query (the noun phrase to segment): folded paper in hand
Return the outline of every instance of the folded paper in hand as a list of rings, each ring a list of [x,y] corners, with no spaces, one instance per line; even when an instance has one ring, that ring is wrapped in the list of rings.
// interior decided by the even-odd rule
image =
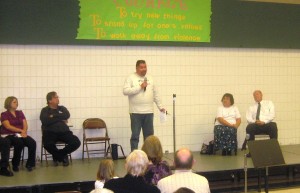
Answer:
[[[167,118],[166,113],[164,112],[160,112],[160,121],[161,123],[165,123]]]

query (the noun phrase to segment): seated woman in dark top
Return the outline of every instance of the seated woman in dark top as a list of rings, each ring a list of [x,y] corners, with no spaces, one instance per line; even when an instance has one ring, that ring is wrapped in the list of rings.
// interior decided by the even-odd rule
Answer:
[[[111,190],[115,193],[160,193],[160,190],[155,186],[146,183],[143,176],[147,168],[149,162],[146,153],[141,150],[134,150],[134,151],[130,153],[128,157],[126,159],[125,167],[127,171],[127,174],[122,178],[112,179],[106,182],[105,183],[103,187]]]
[[[157,182],[161,179],[172,174],[168,163],[167,162],[162,160],[163,154],[162,146],[161,145],[160,141],[156,136],[152,135],[148,137],[147,137],[142,147],[142,149],[147,155],[150,162],[149,163],[148,167],[144,176],[145,180],[150,184],[157,185]]]
[[[13,171],[17,172],[19,171],[19,167],[21,156],[22,151],[24,146],[28,147],[28,159],[26,165],[27,171],[32,171],[32,168],[35,167],[36,145],[36,141],[27,134],[28,127],[26,119],[22,111],[17,110],[18,106],[18,102],[17,97],[11,96],[6,98],[4,105],[4,108],[8,110],[1,113],[1,120],[2,124],[1,135],[10,141],[10,143],[14,148],[14,153],[12,161]]]

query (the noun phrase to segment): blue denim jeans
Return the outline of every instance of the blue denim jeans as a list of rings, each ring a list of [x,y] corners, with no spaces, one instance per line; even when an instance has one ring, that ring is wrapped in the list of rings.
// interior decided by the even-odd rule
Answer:
[[[144,140],[149,136],[154,134],[153,123],[153,113],[147,114],[138,114],[132,113],[130,114],[131,124],[131,129],[132,133],[130,141],[131,149],[131,151],[138,149],[139,138],[141,129],[142,129],[143,133]]]

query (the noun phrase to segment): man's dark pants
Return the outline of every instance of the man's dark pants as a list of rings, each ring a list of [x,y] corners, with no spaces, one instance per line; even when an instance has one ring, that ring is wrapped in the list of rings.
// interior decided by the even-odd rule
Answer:
[[[131,129],[132,133],[130,141],[131,147],[131,151],[138,149],[139,138],[141,129],[142,129],[143,133],[144,140],[149,136],[154,134],[153,123],[153,113],[145,114],[138,114],[132,113],[130,114],[131,124]]]
[[[80,147],[81,143],[77,136],[73,135],[74,134],[70,131],[64,132],[58,132],[44,131],[43,135],[43,139],[44,147],[50,154],[52,154],[54,160],[61,161],[63,160],[66,155],[71,153],[73,152]],[[66,143],[66,146],[62,149],[58,149],[56,145],[57,140],[58,141],[61,141]]]
[[[278,137],[278,133],[277,124],[275,122],[271,122],[263,125],[260,125],[253,123],[248,124],[246,128],[246,133],[250,136],[248,140],[254,140],[256,134],[257,135],[262,134],[266,134],[270,136],[270,139],[277,139]],[[246,138],[243,144],[242,149],[246,149],[246,145],[247,141]]]

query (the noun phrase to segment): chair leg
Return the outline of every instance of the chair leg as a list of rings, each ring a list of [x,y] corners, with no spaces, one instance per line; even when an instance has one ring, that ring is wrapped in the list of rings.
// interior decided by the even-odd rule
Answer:
[[[120,147],[124,158],[126,158],[125,154],[124,153],[123,149],[121,145],[119,145]]]
[[[111,146],[109,141],[107,141],[108,145],[107,149],[106,150],[106,145],[105,146],[106,152],[105,153],[105,157],[107,157],[109,152],[110,154],[111,152]],[[106,144],[106,142],[104,143]]]
[[[84,160],[84,149],[85,143],[83,138],[83,143],[82,147],[83,145],[82,152],[82,160]]]
[[[105,141],[105,152],[104,157],[107,158],[110,145],[110,142],[109,141]],[[106,144],[107,144],[107,145],[106,146]]]
[[[46,154],[48,154],[45,148],[43,148],[45,158],[46,164],[47,167],[48,165],[48,155]]]
[[[24,155],[25,147],[23,147],[21,161],[21,165],[23,166],[24,159]]]
[[[104,147],[104,158],[107,158],[107,151],[106,146],[107,148],[106,142],[105,140]]]
[[[41,150],[40,161],[42,165],[43,157],[43,141],[41,144]]]
[[[72,158],[71,154],[68,154],[70,162],[72,163]]]
[[[241,148],[242,151],[248,149],[246,148],[247,142],[247,140],[245,139],[242,146],[242,150]]]
[[[107,146],[106,154],[108,155],[108,153],[111,153],[111,145],[109,144],[108,148]],[[112,155],[111,154],[111,156],[112,156]]]
[[[102,145],[104,145],[104,151],[100,150],[98,150],[102,152],[98,154],[102,154],[103,151],[104,157],[105,158],[107,158],[109,153],[111,153],[111,146],[109,141],[104,141],[106,142],[102,142]],[[82,160],[84,160],[85,153],[87,154],[88,162],[90,162],[90,158],[88,144],[89,143],[85,142],[83,143],[82,154]],[[97,150],[90,150],[93,151],[99,151]],[[95,143],[90,143],[93,144]],[[92,152],[91,154],[93,154]]]
[[[90,162],[89,152],[88,148],[88,144],[86,142],[85,146],[86,144],[86,150],[88,158],[88,162]]]

